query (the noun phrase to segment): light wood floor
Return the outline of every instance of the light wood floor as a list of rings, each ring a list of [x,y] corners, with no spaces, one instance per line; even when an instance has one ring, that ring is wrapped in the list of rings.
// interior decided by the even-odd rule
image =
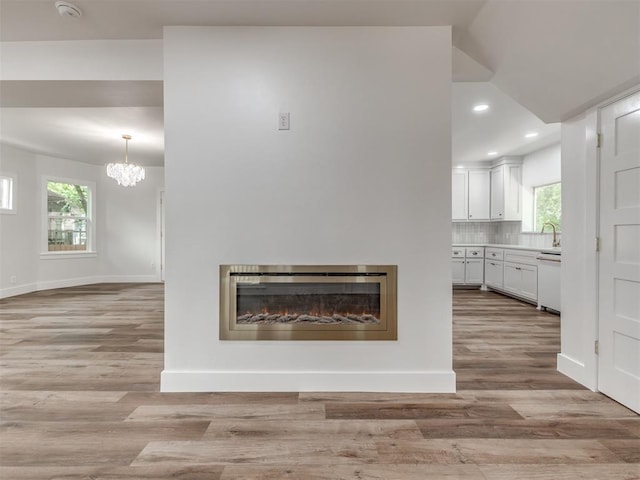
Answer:
[[[640,479],[640,417],[604,396],[587,390],[555,371],[555,356],[559,349],[559,317],[490,292],[464,291],[454,293],[454,354],[459,393],[434,395],[289,393],[167,394],[158,393],[163,347],[163,285],[144,285],[98,285],[35,293],[0,301],[0,359],[1,377],[0,476],[3,480],[46,479],[66,480],[163,479],[203,480],[236,479],[372,480],[453,479],[473,480],[568,479]]]

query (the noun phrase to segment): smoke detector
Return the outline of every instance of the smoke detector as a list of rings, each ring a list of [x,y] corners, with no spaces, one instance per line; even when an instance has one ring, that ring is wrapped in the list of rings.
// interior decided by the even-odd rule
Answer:
[[[67,1],[56,1],[55,6],[58,12],[61,17],[67,17],[78,18],[82,16],[82,12],[79,7]]]

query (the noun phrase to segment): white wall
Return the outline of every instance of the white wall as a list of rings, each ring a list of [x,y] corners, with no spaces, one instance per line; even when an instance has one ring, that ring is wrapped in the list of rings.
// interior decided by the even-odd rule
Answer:
[[[558,143],[531,153],[523,157],[523,169],[522,182],[524,187],[531,187],[545,185],[555,183],[561,181],[561,144]]]
[[[162,80],[162,40],[88,40],[86,41],[64,41],[0,42],[0,55],[2,59],[1,80],[130,80]]]
[[[450,144],[451,32],[449,27],[425,28],[205,28],[169,27],[164,30],[167,238],[165,369],[162,375],[162,391],[278,390],[453,391],[450,270],[450,203],[441,200],[450,197]],[[218,265],[237,264],[398,264],[398,342],[239,342],[218,340]],[[291,131],[277,131],[278,111],[291,112]]]
[[[559,143],[526,155],[523,159],[522,190],[523,212],[522,229],[525,233],[533,230],[533,213],[534,209],[533,202],[533,191],[534,187],[556,183],[561,181],[561,144]]]
[[[159,238],[158,205],[159,192],[163,185],[163,168],[148,168],[146,180],[134,188],[117,187],[114,181],[105,176],[104,167],[35,154],[5,145],[0,145],[0,172],[17,174],[17,214],[0,215],[0,298],[39,290],[100,282],[119,281],[159,281]],[[96,256],[44,255],[43,208],[42,180],[48,176],[96,182]],[[10,281],[15,275],[16,283]]]
[[[597,358],[594,352],[594,342],[597,337],[597,254],[595,249],[597,205],[596,188],[596,146],[597,112],[593,110],[562,124],[562,195],[563,213],[561,301],[561,352],[558,356],[558,370],[591,389],[597,389]]]
[[[40,225],[33,215],[39,204],[39,198],[37,194],[38,181],[35,175],[37,160],[34,154],[0,144],[0,173],[16,174],[16,192],[17,214],[0,214],[0,297],[23,293],[34,290],[38,279],[38,257],[35,253],[38,248]],[[16,276],[16,283],[11,282],[12,276]]]

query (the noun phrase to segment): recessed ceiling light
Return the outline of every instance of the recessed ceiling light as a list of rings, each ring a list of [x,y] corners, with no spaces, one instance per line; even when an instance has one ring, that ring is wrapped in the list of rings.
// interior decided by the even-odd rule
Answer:
[[[492,156],[494,156],[498,154],[498,152],[494,151],[491,151],[487,152],[487,155]]]
[[[526,134],[525,133],[525,138],[533,138],[538,136],[538,133],[536,132],[531,132]]]
[[[473,107],[473,111],[476,112],[483,112],[489,109],[489,105],[487,104],[478,104]]]
[[[58,11],[59,15],[63,17],[79,18],[82,16],[82,12],[79,7],[67,1],[60,0],[55,2],[55,6]]]

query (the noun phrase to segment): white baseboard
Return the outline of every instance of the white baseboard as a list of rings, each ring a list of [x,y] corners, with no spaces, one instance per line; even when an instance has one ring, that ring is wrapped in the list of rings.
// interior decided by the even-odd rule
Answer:
[[[565,375],[589,389],[593,391],[597,391],[597,387],[583,363],[561,353],[557,354],[557,370],[561,373]]]
[[[80,277],[65,279],[55,280],[43,282],[38,282],[36,290],[38,291],[55,289],[60,288],[75,287],[75,286],[95,284],[96,283],[100,283],[100,277],[96,276],[92,276],[90,277]]]
[[[101,276],[81,277],[33,283],[0,289],[0,298],[6,298],[33,292],[38,291],[72,287],[102,283],[156,283],[161,281],[158,275],[112,275],[110,276]]]
[[[161,281],[159,275],[113,275],[109,276],[102,276],[99,283],[158,283]]]
[[[16,296],[32,292],[37,290],[37,286],[34,282],[33,284],[28,284],[11,287],[0,289],[0,299],[5,298]]]
[[[408,393],[454,393],[456,386],[455,372],[344,372],[340,371],[322,372],[254,371],[248,372],[226,371],[192,371],[164,370],[161,375],[161,392],[315,392],[385,392]]]

